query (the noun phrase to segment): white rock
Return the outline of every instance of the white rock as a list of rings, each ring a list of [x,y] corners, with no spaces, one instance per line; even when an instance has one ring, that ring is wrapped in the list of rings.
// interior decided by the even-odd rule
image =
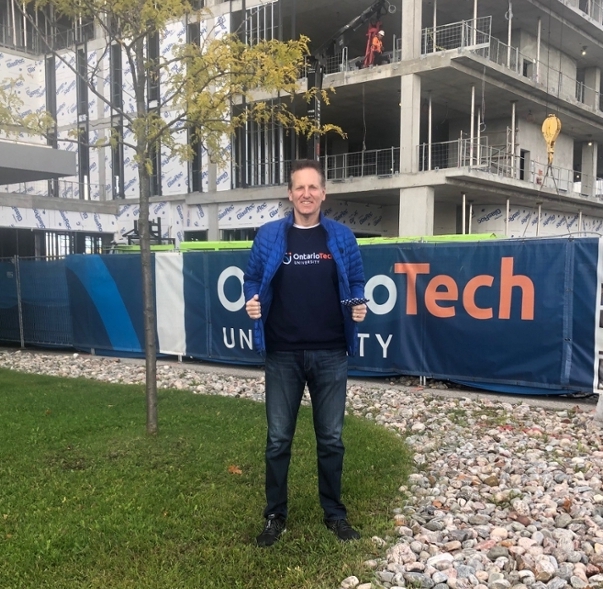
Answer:
[[[340,587],[341,585],[341,589],[354,589],[358,587],[359,583],[359,579],[355,576],[350,576],[342,581]]]

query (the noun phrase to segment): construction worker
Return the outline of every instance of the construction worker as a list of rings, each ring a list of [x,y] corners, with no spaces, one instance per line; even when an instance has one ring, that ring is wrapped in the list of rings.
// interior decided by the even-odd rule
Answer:
[[[372,65],[380,65],[384,63],[389,63],[389,61],[383,54],[383,40],[385,34],[383,30],[379,30],[377,34],[373,36],[371,44],[372,60]]]

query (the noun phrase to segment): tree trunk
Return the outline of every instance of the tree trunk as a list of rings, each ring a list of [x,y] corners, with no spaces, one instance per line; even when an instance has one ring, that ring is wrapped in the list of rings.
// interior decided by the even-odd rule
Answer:
[[[144,163],[138,165],[140,185],[140,204],[139,225],[143,307],[144,323],[144,346],[146,375],[147,434],[156,435],[158,431],[157,402],[156,357],[157,352],[156,333],[156,312],[154,299],[153,278],[151,263],[149,216],[150,186],[150,178]]]
[[[148,166],[151,148],[147,127],[136,132],[136,157],[138,166],[139,186],[139,226],[142,288],[144,338],[144,345],[146,376],[147,434],[156,435],[158,431],[157,402],[156,360],[157,349],[156,334],[156,314],[151,261],[149,215],[149,206],[151,194],[150,172]],[[136,113],[140,120],[144,120],[148,117],[149,111],[147,104],[145,91],[147,80],[145,62],[145,39],[141,37],[134,43],[133,66],[132,75],[136,105]]]

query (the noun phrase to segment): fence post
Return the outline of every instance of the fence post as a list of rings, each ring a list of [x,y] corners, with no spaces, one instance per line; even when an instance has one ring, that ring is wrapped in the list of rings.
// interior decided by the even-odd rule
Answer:
[[[19,326],[20,340],[21,348],[25,348],[24,337],[23,319],[22,300],[21,291],[19,258],[16,254],[13,258],[13,262],[15,266],[15,274],[16,284],[17,298],[18,316]]]

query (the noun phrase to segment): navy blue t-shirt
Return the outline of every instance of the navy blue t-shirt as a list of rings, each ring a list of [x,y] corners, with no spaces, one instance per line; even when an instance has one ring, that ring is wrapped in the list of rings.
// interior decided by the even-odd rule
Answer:
[[[307,349],[337,349],[346,347],[343,316],[341,309],[336,265],[327,247],[327,237],[324,228],[319,225],[311,228],[290,227],[288,234],[286,254],[272,281],[273,293],[273,300],[266,323],[266,348],[268,352]]]

